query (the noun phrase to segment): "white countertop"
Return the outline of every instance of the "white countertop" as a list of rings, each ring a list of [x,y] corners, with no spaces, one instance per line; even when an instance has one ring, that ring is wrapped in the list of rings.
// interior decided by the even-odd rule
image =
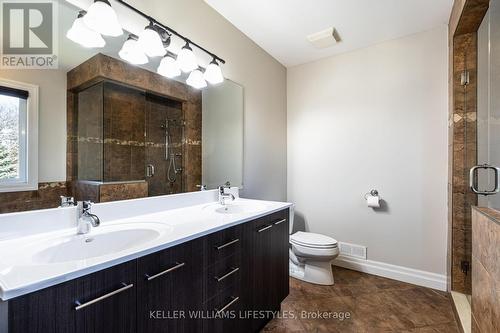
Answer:
[[[221,206],[215,202],[209,202],[181,208],[158,211],[149,214],[137,215],[129,218],[109,219],[103,221],[99,227],[93,228],[90,234],[76,236],[76,226],[68,227],[68,222],[64,223],[65,228],[11,237],[3,237],[0,231],[0,297],[3,301],[98,271],[209,234],[292,206],[290,203],[243,199],[237,198],[234,203],[253,207],[251,211],[240,212],[233,214],[220,214],[214,210]],[[43,250],[55,245],[64,243],[66,239],[78,237],[89,238],[114,231],[135,230],[142,227],[156,230],[155,238],[142,243],[106,255],[96,256],[86,259],[46,263],[37,259]],[[107,215],[113,206],[108,204]],[[8,235],[12,235],[12,225],[10,227]],[[120,210],[119,204],[115,204],[117,210]],[[147,203],[147,199],[143,199],[142,204]],[[37,224],[36,219],[30,223]]]

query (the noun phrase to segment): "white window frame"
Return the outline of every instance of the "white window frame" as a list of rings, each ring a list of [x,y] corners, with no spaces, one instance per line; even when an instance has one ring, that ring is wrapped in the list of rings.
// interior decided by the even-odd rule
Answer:
[[[27,100],[27,118],[26,125],[27,129],[26,136],[26,145],[27,149],[26,164],[26,177],[23,181],[7,182],[0,182],[0,192],[11,192],[37,190],[38,188],[38,130],[39,108],[39,86],[26,83],[3,79],[0,78],[0,85],[3,86],[27,91],[29,92],[29,96]]]

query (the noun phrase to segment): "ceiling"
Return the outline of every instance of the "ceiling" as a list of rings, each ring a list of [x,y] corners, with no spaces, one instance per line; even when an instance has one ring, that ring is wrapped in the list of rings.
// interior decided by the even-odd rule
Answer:
[[[241,31],[285,66],[289,67],[313,61],[318,59],[361,48],[378,43],[434,28],[442,24],[447,24],[451,11],[453,0],[204,0]],[[333,26],[335,27],[342,41],[326,49],[317,49],[307,41],[306,36]]]

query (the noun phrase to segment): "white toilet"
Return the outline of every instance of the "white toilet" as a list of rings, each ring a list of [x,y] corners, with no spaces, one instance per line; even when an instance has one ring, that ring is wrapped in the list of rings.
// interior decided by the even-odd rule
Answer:
[[[334,285],[334,280],[331,265],[331,261],[339,255],[339,251],[337,241],[330,237],[324,235],[313,233],[299,231],[290,235],[290,241],[291,247],[289,251],[290,257],[290,276],[311,283],[323,285]],[[293,216],[290,217],[290,233],[293,229]]]

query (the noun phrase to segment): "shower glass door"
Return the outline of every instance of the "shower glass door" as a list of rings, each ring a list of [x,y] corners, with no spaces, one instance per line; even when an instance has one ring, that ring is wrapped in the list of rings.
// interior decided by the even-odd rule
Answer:
[[[146,94],[146,124],[145,133],[146,137],[145,158],[146,181],[148,182],[148,195],[153,196],[180,193],[185,191],[183,174],[184,168],[183,158],[184,136],[184,119],[181,103],[162,97],[150,94]]]
[[[478,31],[478,78],[477,133],[477,155],[478,165],[489,167],[479,169],[472,176],[475,185],[475,189],[479,191],[478,200],[479,206],[500,209],[500,194],[498,194],[498,169],[500,165],[500,0],[492,0],[488,11]]]

